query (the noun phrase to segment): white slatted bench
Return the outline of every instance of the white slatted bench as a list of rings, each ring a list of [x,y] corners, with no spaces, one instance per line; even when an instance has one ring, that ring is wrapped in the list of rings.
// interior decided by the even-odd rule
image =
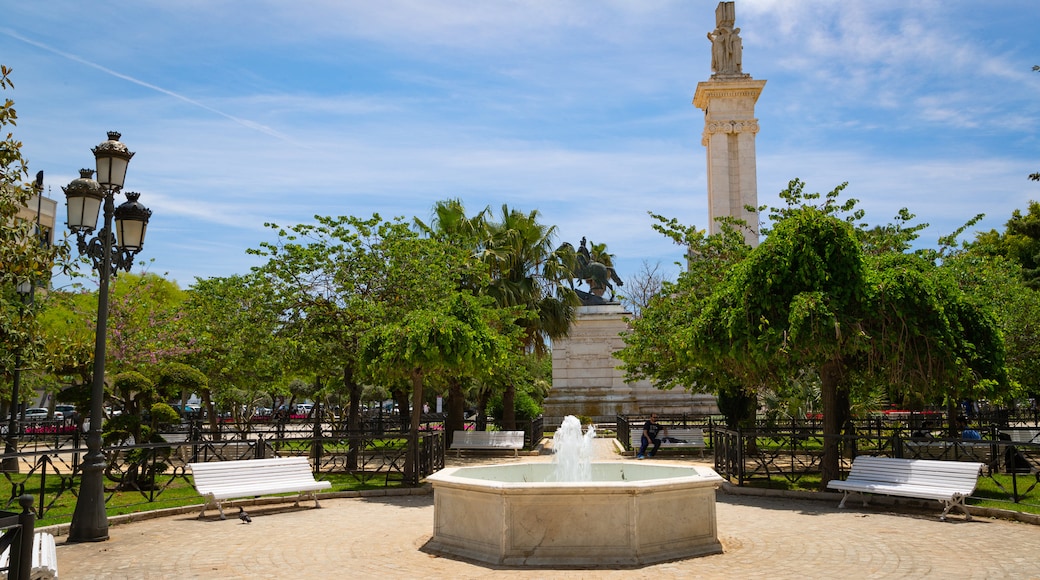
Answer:
[[[452,443],[450,448],[456,450],[457,458],[462,450],[513,450],[514,457],[518,457],[518,451],[524,447],[524,431],[453,431]]]
[[[703,429],[699,428],[674,428],[661,425],[667,430],[667,433],[660,434],[661,448],[697,448],[703,457],[703,452],[707,445],[704,436]],[[631,430],[631,448],[637,453],[641,445],[641,439],[643,431],[641,426],[637,429]]]
[[[281,458],[195,463],[187,464],[192,472],[195,487],[199,494],[207,497],[207,503],[198,517],[202,518],[206,510],[215,507],[220,513],[221,520],[226,518],[222,508],[222,500],[290,492],[299,492],[295,505],[306,496],[315,501],[315,506],[321,508],[315,492],[331,487],[331,482],[314,480],[309,461],[306,457],[287,457]]]
[[[1040,444],[1040,430],[1034,429],[1016,429],[1004,432],[1010,436],[1011,440],[1016,443],[1036,443]]]
[[[844,508],[847,499],[853,494],[860,494],[867,506],[867,493],[925,499],[933,499],[941,502],[945,507],[939,519],[944,520],[953,507],[959,507],[965,514],[966,521],[972,519],[963,501],[973,493],[984,464],[973,462],[923,460],[865,456],[859,456],[854,459],[848,478],[844,480],[830,480],[826,487],[845,492],[838,508]]]
[[[47,532],[36,532],[33,537],[32,562],[30,573],[30,580],[54,580],[58,578],[58,568],[55,541],[53,535]],[[10,547],[0,554],[0,568],[4,568],[2,578],[8,578],[6,570],[10,565]]]

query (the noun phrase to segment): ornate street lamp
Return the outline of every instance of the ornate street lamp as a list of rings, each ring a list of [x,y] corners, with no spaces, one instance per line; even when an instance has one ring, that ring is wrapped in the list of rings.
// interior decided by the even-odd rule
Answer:
[[[77,235],[77,245],[80,253],[90,257],[99,277],[99,295],[87,451],[82,466],[81,485],[68,536],[68,542],[103,541],[108,539],[108,522],[106,513],[103,474],[106,464],[102,448],[101,430],[103,418],[105,359],[109,288],[109,279],[120,270],[130,271],[135,255],[142,249],[147,223],[152,212],[136,201],[140,194],[127,192],[128,201],[115,208],[114,195],[122,189],[128,164],[133,155],[121,141],[119,132],[108,132],[108,140],[92,149],[96,159],[97,181],[91,178],[93,171],[86,169],[80,171],[81,176],[62,189],[67,196],[68,228]],[[99,207],[103,204],[104,226],[93,239],[85,240],[96,228]]]

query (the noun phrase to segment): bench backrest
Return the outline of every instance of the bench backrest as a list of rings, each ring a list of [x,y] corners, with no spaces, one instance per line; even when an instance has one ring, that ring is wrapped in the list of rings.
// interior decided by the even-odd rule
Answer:
[[[1010,436],[1012,442],[1019,443],[1040,443],[1040,430],[1022,429],[1018,429],[1005,432]]]
[[[461,446],[471,445],[476,446],[509,447],[516,447],[523,448],[525,431],[454,431],[452,441],[453,446]]]
[[[667,430],[667,434],[663,430],[659,432],[658,437],[669,437],[682,440],[689,444],[705,445],[704,434],[702,428],[674,428],[663,426]],[[631,432],[631,440],[633,448],[641,446],[642,427]]]
[[[295,456],[281,458],[195,463],[189,463],[187,467],[191,469],[196,488],[201,494],[216,486],[232,485],[237,482],[246,481],[288,479],[293,480],[297,479],[314,481],[309,460],[305,457]]]
[[[959,490],[967,495],[974,490],[980,473],[985,464],[972,462],[924,460],[865,456],[857,456],[854,461],[848,478],[850,480],[895,484],[908,484]]]

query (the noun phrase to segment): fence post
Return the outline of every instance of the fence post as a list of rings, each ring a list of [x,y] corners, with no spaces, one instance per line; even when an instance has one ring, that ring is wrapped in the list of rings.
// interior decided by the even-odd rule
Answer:
[[[736,438],[736,464],[738,480],[738,485],[742,486],[744,482],[744,439],[743,428],[738,424],[736,432],[737,437]]]
[[[20,580],[30,580],[34,535],[35,515],[31,508],[34,500],[31,495],[25,494],[17,498],[22,510],[18,517],[19,524],[15,539],[15,543],[10,547],[9,578],[16,578]],[[18,551],[14,550],[17,545]]]
[[[312,410],[312,415],[314,419],[312,433],[312,456],[314,461],[316,473],[320,464],[323,449],[322,440],[322,432],[320,416],[320,402],[316,402]]]

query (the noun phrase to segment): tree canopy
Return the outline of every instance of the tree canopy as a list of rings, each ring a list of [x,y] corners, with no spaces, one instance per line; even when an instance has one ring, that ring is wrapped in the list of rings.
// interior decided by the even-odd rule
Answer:
[[[41,183],[29,181],[29,167],[21,152],[22,144],[9,129],[17,124],[18,114],[11,99],[5,99],[0,106],[0,129],[4,134],[0,146],[0,251],[0,369],[7,373],[14,368],[16,359],[26,366],[34,366],[44,349],[35,315],[37,307],[15,291],[20,286],[46,287],[50,279],[52,268],[56,265],[63,268],[67,266],[68,248],[63,244],[52,246],[41,243],[41,236],[35,223],[17,218],[19,211],[26,207],[34,192],[42,195]],[[10,67],[0,65],[0,91],[13,90]]]
[[[753,390],[769,382],[787,382],[810,368],[820,381],[823,404],[825,444],[822,468],[824,483],[838,475],[838,436],[849,412],[848,399],[853,376],[873,382],[893,382],[927,392],[943,391],[950,399],[983,382],[1005,383],[1003,340],[995,319],[986,307],[965,294],[936,263],[919,254],[903,252],[916,229],[898,226],[870,229],[855,223],[863,217],[853,202],[837,203],[840,186],[818,204],[819,194],[802,194],[802,184],[795,180],[783,196],[789,206],[773,211],[774,223],[764,242],[733,265],[702,300],[695,293],[705,287],[690,283],[669,289],[674,292],[653,303],[644,317],[659,324],[637,324],[622,357],[629,366],[676,384],[681,378],[715,378],[716,388],[731,387],[734,380]],[[662,366],[643,357],[662,347],[675,355],[675,363]],[[670,312],[680,323],[661,326],[658,311]],[[642,336],[648,330],[666,334],[667,338]],[[699,370],[676,372],[684,366]]]

